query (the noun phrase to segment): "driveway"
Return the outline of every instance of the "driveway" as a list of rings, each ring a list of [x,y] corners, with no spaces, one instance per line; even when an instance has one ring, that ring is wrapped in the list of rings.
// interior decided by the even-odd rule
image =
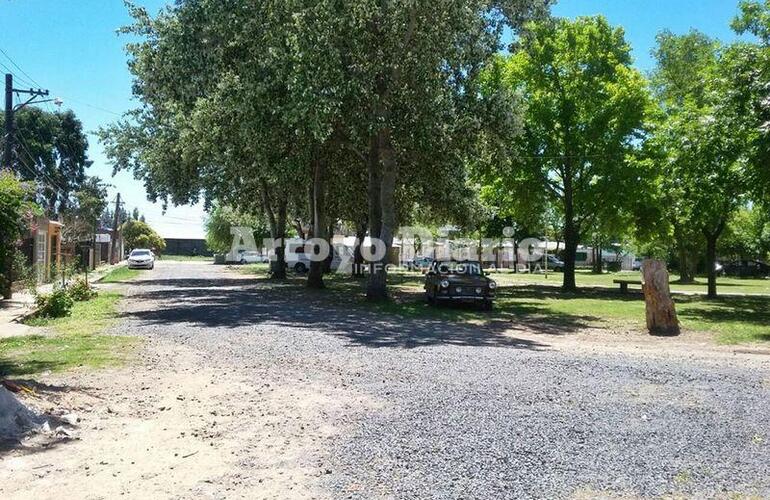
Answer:
[[[168,468],[131,475],[130,452],[124,450],[103,468],[101,493],[144,494],[159,497],[471,498],[724,497],[735,495],[770,497],[770,363],[767,357],[667,350],[664,339],[655,350],[585,348],[529,325],[527,331],[517,331],[516,326],[483,328],[425,319],[396,319],[364,309],[331,304],[321,295],[283,285],[272,285],[207,263],[161,263],[128,287],[124,321],[117,331],[147,338],[140,365],[88,383],[107,387],[99,397],[133,414],[119,435],[93,434],[106,455],[135,438],[154,442],[135,457],[170,457]],[[66,445],[81,458],[71,466],[82,468],[90,459],[86,430],[80,442]],[[45,479],[77,484],[77,473],[64,470]],[[154,429],[133,432],[140,422]]]

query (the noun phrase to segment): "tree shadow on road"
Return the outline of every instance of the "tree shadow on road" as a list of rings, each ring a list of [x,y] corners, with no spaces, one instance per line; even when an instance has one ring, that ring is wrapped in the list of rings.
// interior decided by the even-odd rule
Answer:
[[[383,303],[367,303],[363,297],[363,282],[347,278],[327,279],[328,289],[320,291],[306,289],[301,278],[293,278],[283,282],[273,282],[266,279],[223,275],[219,278],[207,279],[188,278],[149,280],[134,283],[132,298],[139,309],[133,308],[127,315],[150,325],[183,324],[200,327],[235,328],[265,323],[278,327],[311,328],[342,337],[354,346],[411,348],[440,345],[505,347],[509,348],[548,349],[547,337],[573,333],[590,325],[596,318],[563,314],[550,314],[545,322],[543,312],[536,303],[520,302],[513,308],[487,313],[471,305],[435,308],[428,306],[419,291],[394,289],[393,300]],[[541,335],[543,339],[522,338],[515,335],[522,332]]]

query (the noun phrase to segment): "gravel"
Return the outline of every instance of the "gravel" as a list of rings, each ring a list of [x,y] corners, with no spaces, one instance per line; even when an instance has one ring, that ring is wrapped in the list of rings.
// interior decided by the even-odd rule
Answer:
[[[315,413],[302,427],[332,425],[345,430],[319,444],[303,461],[318,467],[323,493],[332,497],[463,498],[551,498],[611,496],[653,497],[678,495],[708,498],[737,495],[770,497],[770,362],[737,357],[639,355],[621,352],[547,349],[548,337],[539,342],[511,339],[499,331],[419,319],[397,320],[339,306],[331,308],[317,296],[282,286],[270,287],[219,267],[199,264],[159,264],[146,280],[131,287],[126,330],[146,336],[170,339],[204,352],[207,364],[232,370],[258,387],[266,383],[325,388],[340,396],[336,409]]]

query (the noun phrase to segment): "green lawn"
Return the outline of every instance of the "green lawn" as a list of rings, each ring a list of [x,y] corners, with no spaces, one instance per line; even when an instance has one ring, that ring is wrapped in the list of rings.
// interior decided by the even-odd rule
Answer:
[[[180,255],[164,254],[158,258],[160,259],[158,260],[167,261],[196,262],[213,262],[215,258],[208,256],[199,256]]]
[[[562,273],[549,273],[547,277],[542,274],[513,273],[508,271],[491,273],[491,276],[502,285],[528,285],[561,286],[563,278]],[[744,279],[721,277],[718,281],[718,292],[725,294],[763,294],[770,295],[770,279]],[[594,274],[589,271],[580,270],[576,274],[576,280],[579,287],[600,287],[619,288],[612,282],[616,279],[626,279],[641,280],[641,274],[637,272],[627,272]],[[671,289],[675,292],[697,292],[706,293],[706,277],[699,277],[694,284],[682,285],[675,282],[680,278],[676,275],[671,275]],[[631,289],[641,289],[640,286],[630,285]]]
[[[566,333],[589,327],[604,328],[610,331],[645,331],[645,305],[640,293],[622,294],[602,287],[611,285],[615,275],[595,275],[580,272],[578,282],[585,288],[577,293],[569,294],[560,291],[561,275],[549,276],[547,283],[544,276],[534,275],[495,274],[494,278],[501,284],[494,312],[488,313],[469,307],[430,307],[425,302],[422,289],[423,277],[416,273],[395,273],[390,276],[392,300],[386,303],[368,304],[363,299],[365,280],[354,280],[347,276],[330,275],[326,277],[327,290],[319,292],[304,291],[317,300],[328,300],[331,304],[342,307],[362,307],[411,318],[425,317],[457,322],[471,322],[478,324],[506,321],[554,333]],[[712,300],[700,295],[675,295],[678,315],[684,330],[712,334],[718,343],[726,344],[770,342],[770,296],[726,296]],[[251,265],[234,268],[266,281],[267,265]],[[288,282],[295,285],[288,293],[296,300],[296,294],[303,290],[304,277],[290,275]],[[765,284],[763,280],[737,280],[746,288],[762,289]]]
[[[102,283],[117,283],[127,281],[137,277],[140,273],[140,271],[135,269],[130,269],[126,266],[121,266],[113,269],[106,274],[100,281]]]
[[[62,371],[82,366],[96,368],[118,365],[127,359],[138,340],[132,337],[104,335],[104,331],[114,325],[118,317],[116,306],[122,295],[112,293],[103,293],[91,301],[75,303],[71,316],[55,319],[34,318],[27,321],[30,326],[46,327],[51,330],[51,335],[37,335],[13,337],[0,339],[0,376],[28,376],[38,374],[44,371]]]

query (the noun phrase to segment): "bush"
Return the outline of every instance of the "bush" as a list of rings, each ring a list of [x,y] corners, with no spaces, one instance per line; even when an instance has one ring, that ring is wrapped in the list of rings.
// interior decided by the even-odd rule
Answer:
[[[78,278],[69,286],[68,291],[70,297],[76,302],[81,302],[90,300],[96,297],[97,293],[95,289],[82,278]]]
[[[38,309],[37,315],[40,317],[57,318],[68,316],[70,315],[74,302],[67,290],[62,288],[55,288],[51,294],[41,294],[36,297],[36,301]]]

